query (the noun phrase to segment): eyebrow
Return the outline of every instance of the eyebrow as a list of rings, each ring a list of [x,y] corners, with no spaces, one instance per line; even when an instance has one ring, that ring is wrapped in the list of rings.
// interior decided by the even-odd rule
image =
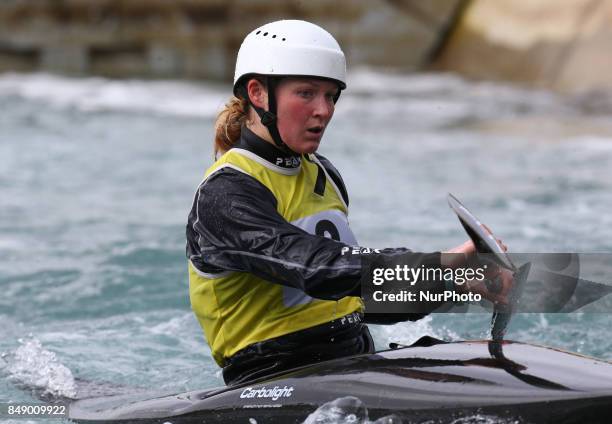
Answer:
[[[318,82],[306,79],[295,79],[295,82],[299,84],[305,84],[312,85],[318,87],[321,85]]]
[[[327,82],[329,81],[324,80],[320,80],[322,81],[307,79],[301,79],[297,78],[294,80],[298,83],[301,83],[313,86],[317,88],[321,88],[322,83]],[[339,90],[339,89],[336,84],[335,86],[330,89],[335,90]]]

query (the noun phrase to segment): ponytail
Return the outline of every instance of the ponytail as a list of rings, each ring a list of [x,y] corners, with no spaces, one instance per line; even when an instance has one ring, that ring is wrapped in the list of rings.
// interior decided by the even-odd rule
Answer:
[[[214,147],[215,157],[226,152],[234,146],[240,137],[242,125],[245,123],[248,113],[248,104],[247,100],[236,97],[232,97],[226,105],[224,109],[218,114],[215,124],[216,134],[215,132]]]

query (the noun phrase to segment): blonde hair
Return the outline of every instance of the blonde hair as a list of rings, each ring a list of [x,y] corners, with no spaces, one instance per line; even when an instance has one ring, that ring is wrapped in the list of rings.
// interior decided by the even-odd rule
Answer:
[[[215,158],[232,148],[240,138],[241,128],[247,119],[249,108],[247,100],[233,96],[226,104],[224,109],[218,115],[215,124],[215,133],[214,146]]]

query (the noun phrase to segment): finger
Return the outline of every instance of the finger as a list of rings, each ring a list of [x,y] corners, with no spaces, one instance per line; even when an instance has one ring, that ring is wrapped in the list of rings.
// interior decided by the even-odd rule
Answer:
[[[484,274],[485,280],[493,280],[499,275],[502,273],[502,270],[498,265],[494,264],[490,264],[492,265],[488,266]]]
[[[498,275],[491,279],[485,280],[485,285],[488,291],[495,294],[499,294],[503,292],[504,286],[501,274],[498,274]]]
[[[473,242],[472,240],[467,240],[464,244],[465,248],[464,253],[469,254],[467,255],[472,255],[476,253],[476,247]]]
[[[510,292],[514,284],[514,280],[512,275],[510,275],[507,273],[503,273],[502,277],[502,283],[503,287],[501,293],[502,295],[507,296]]]

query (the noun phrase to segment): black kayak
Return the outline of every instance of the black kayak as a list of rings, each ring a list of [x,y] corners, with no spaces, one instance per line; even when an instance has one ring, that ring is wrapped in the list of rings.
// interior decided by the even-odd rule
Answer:
[[[157,423],[176,424],[199,423],[363,423],[373,421],[390,424],[407,423],[496,422],[509,423],[608,423],[612,418],[612,363],[551,348],[516,342],[468,341],[447,343],[425,336],[414,344],[380,352],[337,359],[299,368],[269,377],[234,386],[143,399],[121,396],[79,400],[70,405],[69,414],[73,421],[81,423]]]
[[[121,423],[200,424],[207,423],[290,424],[401,424],[414,423],[429,424],[608,423],[612,422],[612,363],[552,348],[502,340],[509,322],[521,296],[530,268],[529,262],[517,268],[493,236],[454,196],[449,195],[449,202],[480,253],[493,254],[498,265],[513,271],[515,279],[507,307],[495,306],[491,329],[492,341],[446,342],[425,336],[410,346],[392,345],[395,349],[332,360],[295,369],[242,384],[211,390],[159,396],[117,396],[78,400],[69,406],[69,415],[72,420],[81,423]]]

